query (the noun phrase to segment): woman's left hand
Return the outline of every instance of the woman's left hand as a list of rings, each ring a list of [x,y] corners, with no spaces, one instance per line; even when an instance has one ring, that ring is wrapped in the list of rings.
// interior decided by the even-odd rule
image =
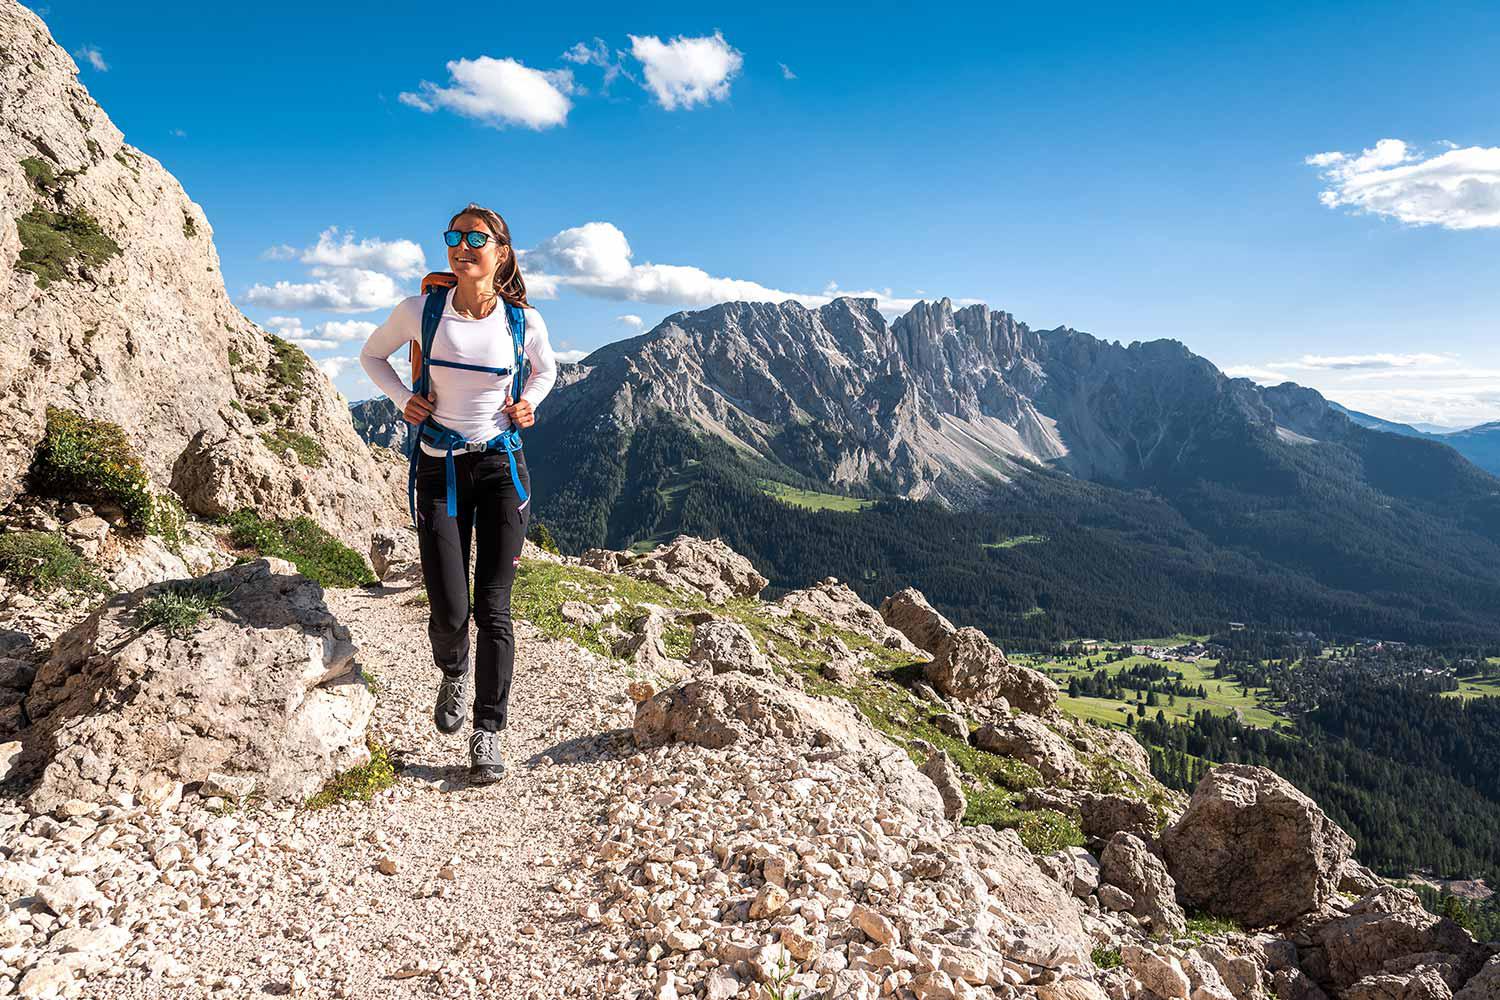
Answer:
[[[520,428],[526,428],[532,426],[535,421],[530,402],[524,399],[514,402],[508,402],[502,407],[502,411],[508,416],[514,425]]]

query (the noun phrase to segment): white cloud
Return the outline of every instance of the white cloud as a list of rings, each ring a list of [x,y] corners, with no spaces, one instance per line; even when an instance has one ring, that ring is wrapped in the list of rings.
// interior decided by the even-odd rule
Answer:
[[[568,97],[575,89],[571,70],[563,69],[546,71],[528,67],[514,59],[482,56],[475,59],[458,59],[446,63],[452,86],[443,87],[425,80],[419,84],[419,93],[401,92],[398,100],[426,112],[445,109],[498,128],[516,125],[538,130],[565,124],[572,104]]]
[[[592,65],[601,68],[604,72],[602,87],[605,91],[622,74],[626,75],[621,61],[625,53],[619,50],[612,50],[601,38],[595,37],[592,46],[580,41],[563,53],[561,59],[580,65]]]
[[[1457,428],[1500,419],[1500,369],[1468,363],[1455,356],[1419,353],[1393,353],[1328,357],[1308,355],[1297,361],[1225,367],[1224,372],[1233,377],[1247,377],[1269,386],[1290,380],[1317,390],[1326,397],[1348,407],[1397,422],[1434,424]]]
[[[186,138],[187,135],[186,131],[180,128],[171,129],[171,135],[178,138]]]
[[[721,33],[715,32],[714,36],[696,37],[678,36],[664,43],[656,36],[629,36],[632,44],[631,54],[643,64],[646,86],[665,110],[683,109],[728,98],[731,80],[743,66],[743,56],[726,42]]]
[[[355,244],[352,233],[344,232],[341,239],[338,227],[329,227],[320,234],[317,244],[304,250],[300,258],[306,264],[334,268],[364,268],[389,274],[399,278],[413,278],[426,272],[425,256],[420,246],[411,240],[384,241],[379,239],[364,239]]]
[[[317,310],[340,313],[358,313],[393,307],[411,290],[399,285],[390,275],[362,268],[320,268],[313,271],[317,281],[302,283],[279,281],[272,285],[255,284],[246,294],[246,302],[259,307],[282,310]]]
[[[1291,377],[1283,373],[1268,369],[1249,365],[1228,366],[1221,370],[1224,374],[1232,378],[1247,378],[1264,385],[1277,385],[1287,381],[1292,381]]]
[[[575,349],[555,352],[555,359],[561,363],[575,363],[586,357],[589,352]]]
[[[1458,147],[1446,142],[1444,151],[1431,155],[1414,151],[1403,141],[1387,138],[1356,155],[1339,152],[1325,152],[1306,157],[1305,163],[1321,169],[1321,176],[1330,186],[1320,193],[1320,202],[1331,208],[1348,207],[1354,210],[1394,218],[1411,225],[1435,225],[1457,230],[1500,227],[1500,147]]]
[[[308,351],[314,350],[331,349],[351,341],[364,341],[377,325],[366,321],[326,321],[310,329],[304,328],[300,317],[275,315],[268,318],[263,325],[284,339]]]
[[[638,331],[643,328],[644,322],[642,316],[631,314],[623,314],[615,317],[617,321],[630,328]]]
[[[315,361],[317,365],[329,379],[335,379],[346,368],[357,361],[357,357],[349,356],[330,357]]]
[[[528,289],[547,289],[553,296],[561,287],[599,298],[687,306],[706,306],[727,301],[796,301],[812,309],[841,297],[876,298],[879,310],[889,315],[907,311],[917,300],[892,296],[891,290],[850,292],[830,283],[821,294],[792,292],[768,287],[749,280],[715,276],[695,266],[632,262],[633,252],[623,231],[609,222],[591,222],[559,232],[520,256]]]
[[[793,80],[797,79],[796,74],[784,63],[778,63],[779,66],[782,72],[784,80]]]
[[[295,259],[298,252],[295,247],[286,244],[282,244],[268,248],[260,255],[262,259],[269,260],[288,260]]]
[[[1279,363],[1275,367],[1287,367],[1308,370],[1324,369],[1339,370],[1372,370],[1409,367],[1444,363],[1451,359],[1442,355],[1422,353],[1405,354],[1387,353],[1334,356],[1304,355],[1299,361]]]
[[[73,53],[77,59],[88,64],[95,70],[101,72],[107,72],[109,67],[103,57],[100,49],[94,45],[84,45]]]

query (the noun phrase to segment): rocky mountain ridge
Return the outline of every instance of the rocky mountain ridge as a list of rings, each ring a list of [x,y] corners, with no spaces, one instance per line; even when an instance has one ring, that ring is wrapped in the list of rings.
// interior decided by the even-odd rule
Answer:
[[[889,324],[870,300],[840,299],[814,310],[795,303],[731,303],[671,315],[646,334],[600,348],[578,363],[582,375],[553,391],[547,418],[580,432],[604,416],[629,428],[655,409],[669,412],[742,448],[835,486],[933,498],[964,505],[983,495],[985,484],[1011,479],[1029,463],[1053,466],[1084,478],[1125,485],[1153,485],[1215,464],[1218,451],[1249,435],[1292,443],[1346,440],[1360,429],[1316,392],[1289,384],[1265,388],[1226,375],[1176,341],[1119,345],[1067,328],[1035,332],[1009,314],[976,304],[956,309],[948,299],[920,303]]]

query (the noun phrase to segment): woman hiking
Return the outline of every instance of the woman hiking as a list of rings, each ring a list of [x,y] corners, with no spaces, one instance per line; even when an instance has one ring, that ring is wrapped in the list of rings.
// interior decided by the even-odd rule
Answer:
[[[450,289],[403,299],[363,345],[359,362],[377,388],[395,403],[419,436],[415,457],[415,516],[423,578],[430,603],[429,637],[440,676],[434,711],[435,726],[446,735],[461,730],[471,665],[474,677],[473,730],[469,742],[471,780],[485,784],[502,779],[506,767],[499,734],[506,724],[514,661],[511,595],[530,512],[530,480],[516,430],[533,425],[535,409],[556,381],[556,362],[541,315],[526,301],[526,290],[506,222],[492,210],[471,204],[452,218],[444,235],[449,266],[458,283]],[[387,359],[392,352],[412,341],[421,342],[424,308],[435,311],[441,305],[427,360],[429,392],[424,396],[407,388]],[[530,369],[518,398],[512,398],[519,363],[513,339],[524,322],[524,358]],[[471,534],[475,545],[472,615],[478,636],[472,650],[469,638]]]

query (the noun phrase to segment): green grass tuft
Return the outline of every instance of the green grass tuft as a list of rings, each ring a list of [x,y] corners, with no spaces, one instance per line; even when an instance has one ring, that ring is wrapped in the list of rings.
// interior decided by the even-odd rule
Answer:
[[[327,463],[327,452],[317,440],[307,434],[286,428],[277,428],[272,431],[261,433],[261,439],[274,452],[292,451],[303,465],[311,467],[321,467]]]
[[[46,593],[59,588],[87,595],[109,593],[107,582],[58,534],[38,531],[23,531],[0,535],[0,573],[32,593]]]
[[[121,253],[121,247],[101,230],[97,222],[82,210],[59,214],[36,205],[16,222],[22,246],[15,268],[35,274],[39,288],[46,288],[51,282],[70,279],[74,265],[99,266]]]
[[[1191,912],[1187,915],[1186,924],[1187,933],[1199,939],[1235,933],[1243,933],[1246,929],[1231,918],[1218,917],[1202,912]]]
[[[1093,948],[1091,955],[1091,959],[1094,965],[1101,970],[1119,967],[1124,964],[1119,948],[1110,948],[1100,945]]]
[[[377,793],[393,786],[396,782],[396,775],[389,749],[374,737],[368,736],[367,743],[371,758],[367,763],[344,772],[331,779],[322,790],[310,797],[305,804],[308,809],[321,809],[342,801],[357,801],[368,802]]]
[[[136,610],[137,622],[142,630],[160,626],[173,638],[186,638],[196,631],[204,616],[222,607],[228,592],[190,583],[171,585],[143,600]]]
[[[324,587],[349,587],[377,582],[374,574],[363,557],[333,536],[307,516],[285,519],[264,518],[251,508],[242,508],[223,520],[231,530],[231,544],[238,548],[251,549],[261,555],[285,559],[295,564],[299,572]]]
[[[57,182],[57,176],[51,163],[46,160],[36,157],[29,157],[20,161],[28,181],[41,192],[50,192],[56,189]]]

